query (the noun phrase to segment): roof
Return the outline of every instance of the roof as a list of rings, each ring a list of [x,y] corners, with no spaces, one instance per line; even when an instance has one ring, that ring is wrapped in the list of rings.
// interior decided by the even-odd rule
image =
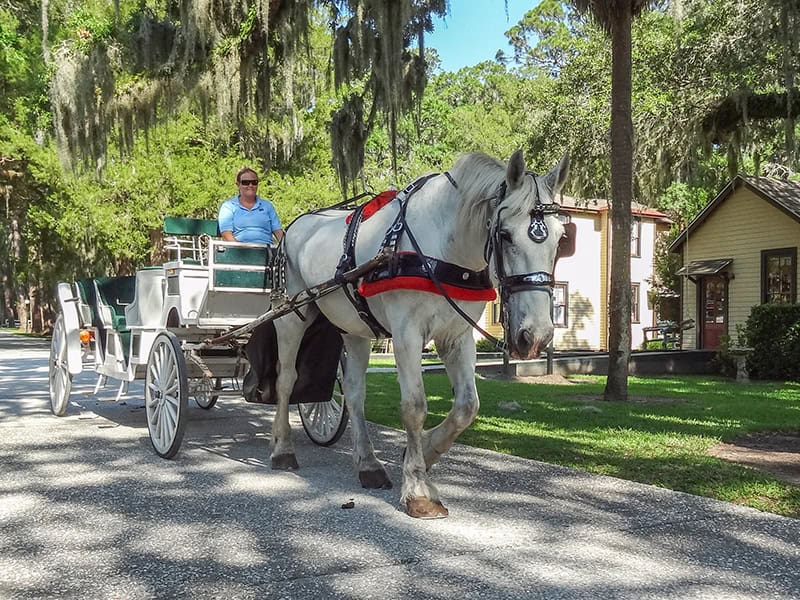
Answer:
[[[559,202],[564,209],[573,212],[577,212],[596,213],[609,211],[609,202],[604,199],[578,199],[564,195],[560,195]],[[671,223],[668,215],[655,209],[636,202],[632,202],[631,207],[632,215],[634,216],[650,218],[660,222]]]
[[[734,260],[730,258],[714,259],[693,261],[677,270],[677,275],[696,276],[702,276],[715,275],[725,270]]]
[[[669,250],[673,252],[677,252],[691,233],[701,225],[713,212],[724,201],[740,188],[745,187],[795,220],[800,222],[800,182],[761,177],[755,177],[739,174],[730,181],[720,192],[689,224],[671,244]]]

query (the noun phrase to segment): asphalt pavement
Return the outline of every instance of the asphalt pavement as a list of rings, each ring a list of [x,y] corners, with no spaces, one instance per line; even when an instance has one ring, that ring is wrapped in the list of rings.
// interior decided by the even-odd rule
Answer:
[[[149,445],[140,384],[133,384],[124,400],[115,403],[116,386],[110,384],[94,396],[95,373],[77,375],[66,417],[56,418],[48,411],[47,342],[25,339],[0,329],[0,599],[196,598],[200,599],[327,598],[433,599],[496,598],[592,599],[800,599],[800,522],[718,501],[457,445],[432,471],[451,517],[433,521],[411,520],[398,506],[403,433],[382,427],[372,426],[373,443],[395,482],[394,490],[362,490],[351,462],[349,434],[329,449],[312,444],[295,416],[292,427],[301,470],[275,473],[269,467],[269,436],[272,408],[223,399],[209,412],[193,406],[181,452],[174,460],[159,459]]]

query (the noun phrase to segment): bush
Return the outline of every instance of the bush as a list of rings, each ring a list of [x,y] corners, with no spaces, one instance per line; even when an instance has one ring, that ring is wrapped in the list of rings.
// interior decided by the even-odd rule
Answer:
[[[482,338],[476,341],[476,352],[498,352],[500,351],[493,342],[485,338]]]
[[[723,335],[720,341],[720,345],[719,349],[712,359],[711,364],[712,369],[721,375],[727,377],[735,377],[737,369],[735,358],[730,352],[730,339],[728,335]]]
[[[764,304],[753,307],[744,329],[744,342],[754,350],[748,358],[747,367],[751,378],[800,381],[800,304]]]

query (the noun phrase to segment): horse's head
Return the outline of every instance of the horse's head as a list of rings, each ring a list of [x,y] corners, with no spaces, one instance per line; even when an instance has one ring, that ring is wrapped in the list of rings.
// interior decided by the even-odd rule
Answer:
[[[554,202],[567,177],[569,160],[566,154],[547,175],[539,176],[526,170],[522,152],[518,150],[511,158],[507,167],[506,176],[498,191],[487,246],[487,259],[499,284],[503,306],[503,323],[510,352],[514,358],[525,359],[538,357],[551,341],[553,334],[551,299],[554,282],[553,275],[556,259],[560,256],[570,255],[574,249],[574,225],[568,222],[568,217],[559,213],[560,206]]]

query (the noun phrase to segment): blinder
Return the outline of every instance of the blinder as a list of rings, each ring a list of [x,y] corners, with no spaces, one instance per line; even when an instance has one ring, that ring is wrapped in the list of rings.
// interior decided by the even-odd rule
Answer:
[[[557,253],[557,259],[560,258],[570,257],[574,255],[576,246],[576,225],[570,221],[564,224],[564,233],[559,242]]]

